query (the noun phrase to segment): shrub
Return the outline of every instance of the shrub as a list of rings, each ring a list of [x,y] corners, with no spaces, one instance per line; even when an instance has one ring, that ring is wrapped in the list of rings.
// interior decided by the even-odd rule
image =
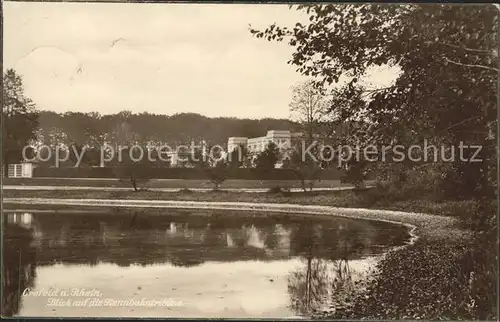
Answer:
[[[444,215],[450,215],[458,217],[463,228],[472,230],[478,232],[488,231],[489,230],[496,227],[497,219],[496,215],[498,204],[498,200],[464,200],[460,201],[443,202],[437,205],[441,208],[439,212]]]
[[[269,188],[267,192],[271,194],[275,194],[280,193],[283,191],[281,187],[279,186],[274,186],[276,187]]]
[[[496,271],[496,261],[490,256],[495,253],[492,248],[483,253],[483,257],[476,258],[479,254],[473,245],[417,242],[416,244],[389,254],[377,265],[378,273],[373,275],[367,286],[366,292],[354,297],[352,305],[330,313],[325,317],[337,319],[423,319],[427,320],[450,319],[496,319],[496,283],[498,277]]]
[[[292,191],[291,193],[290,188],[282,188],[282,194],[284,197],[288,197],[292,195]]]
[[[204,169],[204,172],[208,179],[214,186],[214,190],[219,190],[220,185],[226,180],[228,179],[230,171],[230,169],[226,163],[224,162],[219,162],[213,167],[209,167]]]

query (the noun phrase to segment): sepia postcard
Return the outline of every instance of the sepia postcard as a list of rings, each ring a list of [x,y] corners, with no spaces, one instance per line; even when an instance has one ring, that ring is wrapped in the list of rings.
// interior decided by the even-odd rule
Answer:
[[[500,7],[494,4],[329,3],[222,3],[115,1],[2,1],[1,237],[1,318],[147,318],[341,320],[498,320],[498,155]]]

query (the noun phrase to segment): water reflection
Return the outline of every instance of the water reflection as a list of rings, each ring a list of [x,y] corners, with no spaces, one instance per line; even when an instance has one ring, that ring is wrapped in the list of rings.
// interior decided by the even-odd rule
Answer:
[[[25,309],[19,304],[22,290],[33,287],[36,274],[39,286],[61,287],[64,283],[74,286],[75,280],[51,277],[73,274],[71,267],[79,267],[79,279],[98,288],[108,288],[115,297],[131,288],[130,284],[112,280],[130,272],[126,267],[163,267],[156,279],[143,277],[143,273],[127,277],[150,286],[149,293],[163,294],[167,288],[172,290],[182,287],[185,292],[175,296],[184,297],[187,301],[211,287],[210,308],[204,307],[195,312],[186,308],[173,312],[157,312],[155,316],[196,316],[208,316],[215,298],[221,299],[221,311],[213,310],[213,316],[268,316],[265,314],[286,315],[306,315],[326,302],[335,289],[335,281],[350,278],[348,264],[381,252],[390,247],[402,244],[409,236],[404,228],[383,223],[336,218],[337,219],[303,218],[279,214],[268,216],[253,213],[197,212],[182,210],[168,210],[161,214],[135,213],[40,213],[28,214],[12,213],[4,214],[4,271],[1,276],[4,287],[3,315],[50,315],[46,308]],[[253,307],[248,303],[231,303],[228,294],[241,294],[242,298],[258,298],[258,293],[249,296],[254,286],[259,293],[274,292],[275,301],[286,297],[288,303],[278,310],[261,312],[254,307],[273,304],[255,302]],[[91,313],[96,316],[129,316],[145,314],[139,310],[114,313],[109,308]],[[108,265],[115,265],[116,269],[110,269],[108,279],[91,280],[90,275],[95,273],[92,267],[99,269],[101,276]],[[56,313],[66,316],[77,314],[75,308],[60,308]],[[176,272],[176,280],[160,275],[169,270]],[[191,285],[180,284],[183,277]],[[271,273],[267,271],[271,266],[275,267]],[[188,269],[183,272],[173,268]],[[32,297],[23,300],[36,301]],[[199,297],[196,306],[203,301]],[[240,311],[230,311],[237,307]],[[217,270],[211,271],[217,265]]]
[[[351,269],[349,260],[344,258],[331,260],[316,258],[311,256],[302,260],[302,266],[291,272],[288,278],[288,291],[290,298],[291,305],[295,312],[303,316],[307,316],[322,309],[328,309],[328,306],[336,301],[343,303],[349,300],[349,295],[353,293],[356,289],[355,281],[365,275],[367,269],[371,266],[367,265],[356,270]]]
[[[30,245],[33,241],[32,232],[30,228],[30,214],[16,214],[10,216],[8,221],[4,221],[4,231],[2,235],[4,236],[3,251],[3,257],[2,286],[2,300],[1,315],[10,316],[17,314],[21,307],[21,296],[24,289],[33,287],[36,274],[36,250]]]

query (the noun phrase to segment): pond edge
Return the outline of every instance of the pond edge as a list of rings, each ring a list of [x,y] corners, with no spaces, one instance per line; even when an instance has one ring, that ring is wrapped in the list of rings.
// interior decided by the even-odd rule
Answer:
[[[191,209],[226,210],[245,211],[258,211],[280,213],[284,213],[326,216],[331,216],[355,219],[383,222],[405,226],[408,230],[411,239],[401,246],[397,246],[394,250],[414,244],[420,237],[416,233],[418,225],[410,223],[406,220],[408,216],[427,221],[431,218],[448,219],[448,217],[409,212],[360,208],[347,208],[328,206],[273,203],[222,202],[179,201],[165,200],[122,200],[100,199],[59,199],[37,198],[3,198],[4,211],[12,211],[9,209],[5,209],[5,204],[42,205],[76,206],[97,207],[140,208]]]

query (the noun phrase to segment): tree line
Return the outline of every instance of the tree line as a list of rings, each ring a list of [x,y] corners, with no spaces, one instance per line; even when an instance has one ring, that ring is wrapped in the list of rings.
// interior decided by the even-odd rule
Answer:
[[[3,147],[2,162],[4,167],[22,160],[22,148],[28,144],[46,145],[52,147],[64,145],[68,147],[75,146],[78,153],[84,146],[91,150],[97,150],[106,143],[111,144],[167,144],[173,147],[178,145],[204,141],[214,144],[225,146],[228,138],[232,136],[251,137],[263,136],[270,129],[295,130],[298,124],[289,120],[268,118],[258,119],[242,119],[227,117],[216,117],[212,118],[193,113],[179,113],[172,115],[167,115],[147,113],[133,113],[129,111],[124,111],[114,114],[101,115],[97,112],[82,113],[69,111],[64,113],[38,110],[35,103],[24,92],[22,77],[14,69],[9,69],[4,72],[3,83],[3,106],[2,110],[3,128]],[[89,153],[90,160],[85,159],[83,165],[99,165],[96,159],[96,154]]]
[[[153,114],[148,112],[140,113],[133,113],[129,111],[123,111],[116,114],[102,115],[96,112],[85,113],[77,112],[56,113],[49,111],[40,111],[39,116],[37,134],[41,141],[47,144],[56,144],[60,143],[80,145],[88,144],[90,145],[104,141],[113,142],[123,140],[126,132],[129,139],[140,143],[155,142],[173,145],[204,141],[220,145],[226,144],[228,137],[234,136],[249,137],[256,137],[263,136],[269,129],[294,129],[297,125],[286,119],[274,119],[270,118],[256,119],[242,119],[227,117],[218,117],[212,118],[193,113],[180,113],[172,115]]]

